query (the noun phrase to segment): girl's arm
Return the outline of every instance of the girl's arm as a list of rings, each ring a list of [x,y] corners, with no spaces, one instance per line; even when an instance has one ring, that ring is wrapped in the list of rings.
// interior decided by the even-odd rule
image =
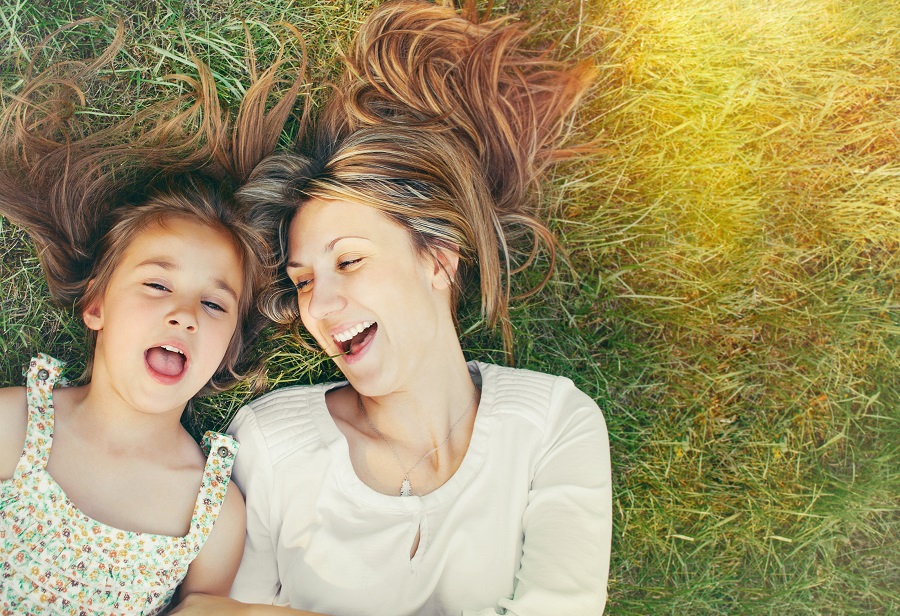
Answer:
[[[185,597],[193,593],[227,596],[230,590],[242,556],[246,529],[245,506],[240,490],[233,483],[229,483],[222,506],[208,538],[200,552],[191,564],[179,590],[179,597]]]
[[[273,515],[270,502],[276,495],[278,488],[274,479],[274,466],[269,454],[269,447],[257,421],[255,413],[248,407],[243,407],[237,414],[227,432],[240,443],[240,452],[237,456],[232,471],[232,480],[244,493],[246,500],[246,517],[247,529],[242,560],[230,595],[241,602],[271,605],[277,601],[281,583],[274,538],[279,532],[271,530],[272,525],[279,523],[279,515]]]
[[[24,448],[27,418],[27,405],[24,387],[0,388],[0,481],[10,479],[13,475]]]
[[[174,610],[169,614],[181,616],[318,616],[324,615],[315,613],[283,607],[268,605],[245,604],[234,600],[216,596],[196,594],[189,596]]]

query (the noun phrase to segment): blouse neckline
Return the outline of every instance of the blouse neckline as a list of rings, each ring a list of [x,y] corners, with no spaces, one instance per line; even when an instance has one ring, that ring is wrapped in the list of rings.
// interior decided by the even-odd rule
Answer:
[[[317,426],[332,454],[339,486],[346,493],[355,500],[383,510],[406,512],[438,508],[457,497],[481,466],[487,447],[491,426],[493,420],[490,411],[493,407],[495,395],[495,376],[489,365],[470,360],[467,364],[470,375],[477,386],[481,385],[481,398],[477,408],[472,434],[468,448],[460,465],[452,476],[442,485],[428,494],[405,497],[382,494],[364,483],[355,472],[350,457],[348,441],[336,424],[328,410],[324,395],[332,389],[347,385],[347,380],[318,385],[319,391],[312,401],[311,409]]]

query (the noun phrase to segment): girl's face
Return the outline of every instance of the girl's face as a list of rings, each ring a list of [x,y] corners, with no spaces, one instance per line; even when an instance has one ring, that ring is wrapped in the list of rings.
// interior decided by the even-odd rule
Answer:
[[[456,340],[450,308],[450,285],[447,272],[452,275],[456,265],[455,255],[448,251],[437,251],[436,256],[419,254],[414,248],[408,231],[373,207],[353,202],[313,200],[302,206],[290,224],[287,274],[296,285],[302,322],[324,351],[329,354],[358,391],[366,395],[379,395],[398,390],[409,375],[413,375],[447,344],[447,335]]]
[[[239,299],[243,291],[241,259],[231,239],[220,231],[187,219],[173,217],[160,224],[152,224],[132,241],[115,270],[101,299],[88,307],[82,316],[88,327],[98,331],[91,384],[106,383],[134,408],[153,413],[176,411],[180,414],[186,404],[210,379],[219,367],[237,326]]]

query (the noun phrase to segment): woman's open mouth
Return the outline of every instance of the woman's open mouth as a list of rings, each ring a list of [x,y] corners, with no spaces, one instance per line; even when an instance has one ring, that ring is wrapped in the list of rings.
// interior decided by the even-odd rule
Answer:
[[[377,330],[377,323],[373,322],[362,322],[340,333],[333,335],[333,339],[346,359],[358,356],[361,351],[364,350],[374,337]]]

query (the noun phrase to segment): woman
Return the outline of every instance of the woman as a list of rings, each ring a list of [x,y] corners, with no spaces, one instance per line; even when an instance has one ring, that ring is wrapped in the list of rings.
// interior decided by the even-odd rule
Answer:
[[[243,602],[279,605],[336,616],[355,614],[600,614],[605,603],[611,532],[611,487],[607,433],[598,406],[567,379],[465,360],[456,330],[455,309],[467,282],[478,284],[485,321],[500,325],[508,348],[512,341],[507,312],[512,247],[528,229],[553,251],[552,237],[534,213],[528,190],[548,164],[559,159],[564,122],[591,74],[587,67],[569,67],[522,49],[523,29],[503,19],[478,24],[434,5],[407,1],[384,4],[365,20],[350,55],[344,83],[324,110],[315,139],[297,154],[273,157],[257,168],[241,195],[257,227],[268,234],[283,268],[283,283],[266,298],[267,313],[277,322],[302,325],[342,371],[347,382],[279,389],[241,409],[229,430],[242,444],[233,476],[247,497],[248,537],[232,597]],[[185,613],[272,613],[284,610],[194,596],[185,603]]]

